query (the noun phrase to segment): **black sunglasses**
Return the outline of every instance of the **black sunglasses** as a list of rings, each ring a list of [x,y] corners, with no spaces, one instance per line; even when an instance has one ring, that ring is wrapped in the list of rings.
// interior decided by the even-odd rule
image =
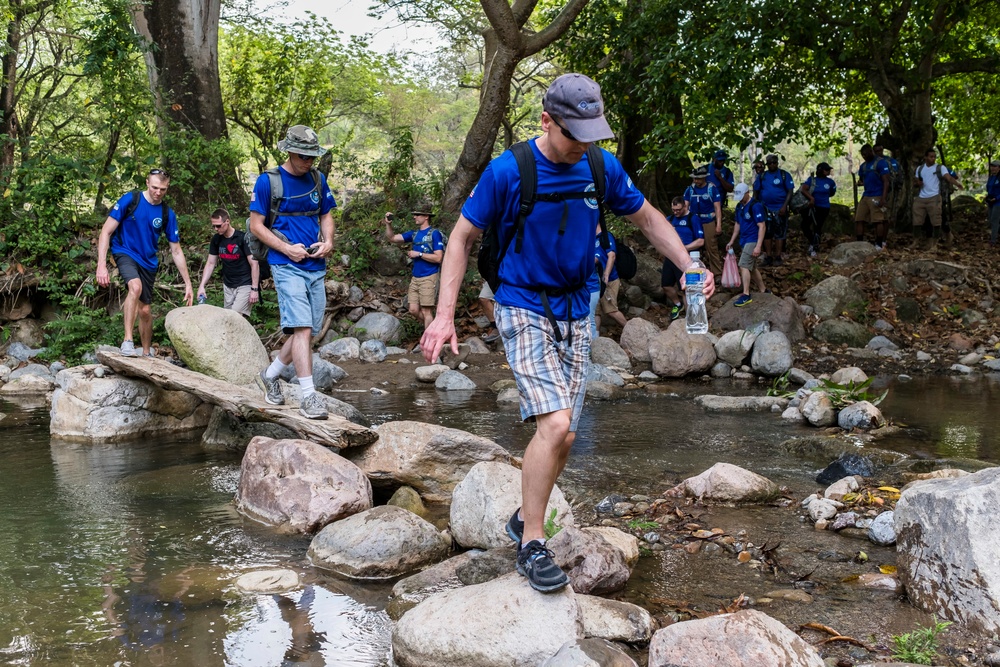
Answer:
[[[297,154],[294,155],[299,159],[304,161],[308,161],[315,160],[316,156]]]
[[[211,225],[213,229],[218,229],[222,228],[225,224],[225,223],[216,224],[214,223]]]
[[[572,141],[579,141],[571,132],[557,121],[555,117],[551,117],[553,122],[557,125],[561,131],[562,135]]]
[[[166,171],[158,168],[154,168],[149,171],[149,176],[162,176],[168,178],[170,178]]]

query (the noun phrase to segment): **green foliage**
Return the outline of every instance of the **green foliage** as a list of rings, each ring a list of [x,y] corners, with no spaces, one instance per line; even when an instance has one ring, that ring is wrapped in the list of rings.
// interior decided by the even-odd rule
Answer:
[[[555,520],[558,511],[553,507],[543,526],[545,537],[547,539],[551,539],[563,529]]]
[[[660,528],[660,526],[657,522],[653,521],[639,519],[635,519],[626,522],[627,527],[634,530],[654,530]]]
[[[773,380],[771,387],[769,387],[766,393],[767,396],[773,396],[785,398],[791,398],[795,396],[796,392],[791,389],[789,377],[790,371],[778,377]]]
[[[892,657],[895,661],[926,665],[932,665],[938,651],[938,644],[937,635],[945,631],[952,624],[948,622],[939,622],[935,618],[932,626],[915,630],[909,633],[892,636],[895,647],[892,653]]]
[[[856,322],[864,324],[872,319],[868,311],[869,302],[866,300],[850,302],[845,308],[845,312],[850,318]]]
[[[879,395],[867,391],[875,378],[869,378],[863,382],[856,383],[852,381],[845,384],[839,384],[829,380],[821,380],[820,389],[829,395],[835,409],[841,409],[847,406],[860,401],[867,401],[876,406],[880,404],[888,394],[888,390]]]
[[[401,327],[400,343],[406,343],[415,342],[422,336],[424,329],[424,324],[422,318],[409,316],[400,319]]]

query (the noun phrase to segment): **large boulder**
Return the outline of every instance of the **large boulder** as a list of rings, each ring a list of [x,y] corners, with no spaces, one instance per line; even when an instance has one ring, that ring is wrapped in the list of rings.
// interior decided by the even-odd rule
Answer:
[[[505,531],[505,524],[521,504],[521,471],[511,465],[497,462],[482,462],[473,466],[465,477],[454,489],[450,514],[451,528],[454,539],[462,546],[488,549],[501,546],[508,546],[511,542]],[[575,525],[572,511],[558,486],[554,486],[546,508],[546,520],[550,517],[552,510],[556,510],[555,523],[563,527]]]
[[[815,327],[812,334],[815,340],[833,344],[842,344],[852,347],[864,347],[871,338],[870,332],[862,325],[852,321],[841,319],[831,319],[822,322]]]
[[[866,302],[867,298],[864,293],[856,283],[849,278],[839,275],[834,275],[818,283],[805,292],[804,296],[807,304],[813,308],[816,315],[822,320],[830,319],[838,316],[843,312],[858,308],[862,304]]]
[[[491,440],[461,430],[415,421],[386,422],[377,428],[379,439],[370,446],[345,451],[345,455],[363,471],[376,488],[394,488],[405,485],[416,489],[423,499],[430,502],[450,502],[455,487],[477,463],[487,461],[511,464],[513,459],[506,450]]]
[[[648,642],[656,628],[656,624],[649,612],[635,604],[582,594],[577,591],[577,600],[580,608],[584,634],[590,637],[635,644]]]
[[[661,332],[655,324],[641,318],[633,318],[626,323],[622,330],[620,341],[621,347],[637,362],[650,362],[649,345],[651,340]]]
[[[380,506],[328,525],[313,538],[308,553],[313,564],[353,579],[376,580],[394,578],[419,569],[444,558],[449,551],[450,543],[432,524],[409,511],[395,506]]]
[[[508,545],[487,551],[471,549],[402,579],[394,584],[387,612],[395,621],[406,611],[433,594],[446,590],[484,583],[515,571],[516,553]]]
[[[235,311],[204,304],[198,306],[175,308],[166,315],[165,324],[171,343],[181,360],[192,370],[239,385],[247,385],[253,382],[258,373],[270,364],[268,354],[254,328],[244,317]]]
[[[592,340],[591,345],[591,358],[593,362],[606,366],[611,366],[627,370],[631,370],[631,362],[628,355],[622,346],[609,337],[600,337]]]
[[[372,505],[372,492],[370,484],[362,471],[352,463],[323,446],[306,440],[276,440],[257,436],[249,444],[243,459],[236,501],[237,509],[252,518],[287,532],[311,534],[332,522],[369,509]]]
[[[23,396],[46,397],[57,387],[52,375],[23,374],[17,377],[12,373],[0,390],[0,394],[6,398],[15,398]]]
[[[349,337],[337,339],[319,348],[318,352],[321,357],[332,362],[358,359],[360,356],[360,342],[357,338]]]
[[[387,344],[393,344],[399,341],[402,334],[402,324],[396,317],[388,313],[376,312],[369,312],[349,328],[349,335],[356,338],[360,341],[377,340]]]
[[[751,366],[754,371],[759,374],[772,377],[778,377],[789,371],[794,363],[791,347],[788,337],[782,331],[771,331],[758,336],[754,344],[751,359]]]
[[[741,330],[730,331],[721,336],[714,345],[718,358],[734,368],[740,368],[750,355],[752,349],[757,338],[757,334],[740,329]]]
[[[937,479],[924,481],[905,490],[896,506],[894,516],[897,541],[897,570],[911,602],[930,613],[961,623],[983,637],[1000,633],[1000,561],[997,557],[996,537],[1000,531],[1000,468],[990,468],[976,473],[953,479]]]
[[[206,427],[212,413],[212,406],[186,392],[165,390],[145,380],[107,374],[97,378],[94,373],[101,365],[86,365],[62,370],[55,376],[59,387],[53,392],[50,416],[50,434],[55,437],[95,442],[116,442],[195,431]]]
[[[707,336],[698,334],[687,334],[684,321],[679,319],[674,321],[667,330],[658,334],[650,341],[649,350],[653,372],[662,377],[683,377],[690,374],[708,372],[716,362],[716,353],[711,341]]]
[[[734,305],[736,298],[732,299],[714,313],[711,320],[712,329],[727,331],[750,328],[761,321],[769,322],[771,331],[780,331],[786,334],[790,341],[795,342],[805,338],[805,331],[803,314],[795,300],[790,297],[780,298],[771,294],[755,294],[751,304],[738,308]]]
[[[578,529],[568,525],[547,541],[547,546],[554,552],[556,562],[569,576],[574,591],[596,595],[612,593],[624,588],[638,559],[638,540],[633,536],[610,527]]]
[[[884,418],[876,406],[867,401],[859,401],[843,409],[838,413],[837,420],[838,426],[846,430],[850,430],[857,428],[868,430],[882,426],[885,422]]]
[[[753,610],[744,610],[731,614],[726,614],[673,624],[654,633],[649,648],[648,667],[721,667],[776,667],[825,667],[825,663],[813,647],[781,623],[761,612]]]
[[[735,465],[720,462],[698,475],[687,479],[666,493],[670,496],[678,497],[683,496],[712,501],[745,503],[764,502],[773,499],[779,492],[778,486],[764,477]]]
[[[867,258],[878,253],[873,244],[865,241],[857,241],[838,244],[830,253],[827,258],[830,263],[836,266],[856,266],[864,263]]]
[[[637,663],[628,655],[606,640],[594,638],[586,638],[569,641],[563,645],[556,654],[543,663],[541,667],[637,667]]]
[[[405,614],[394,627],[392,635],[393,658],[398,667],[536,667],[554,655],[567,642],[582,638],[582,625],[576,596],[570,586],[553,593],[541,595],[530,587],[526,579],[517,574],[511,574],[485,583],[447,591],[430,596]]]

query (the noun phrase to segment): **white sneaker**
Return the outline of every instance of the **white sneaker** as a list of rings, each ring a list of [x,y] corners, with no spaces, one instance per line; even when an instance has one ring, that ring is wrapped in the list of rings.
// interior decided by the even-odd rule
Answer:
[[[120,351],[123,356],[137,356],[137,352],[132,340],[124,340],[120,347]]]
[[[302,399],[300,406],[300,414],[309,419],[313,419],[324,420],[328,418],[328,411],[324,400],[317,393],[313,393]]]

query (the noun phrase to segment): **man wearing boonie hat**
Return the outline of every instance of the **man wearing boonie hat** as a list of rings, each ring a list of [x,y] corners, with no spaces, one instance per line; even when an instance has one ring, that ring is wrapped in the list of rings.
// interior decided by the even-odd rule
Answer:
[[[986,202],[988,206],[988,221],[991,229],[990,246],[995,247],[997,243],[1000,232],[1000,160],[992,160],[989,164],[989,175],[986,186]]]
[[[407,254],[412,261],[412,277],[408,291],[408,309],[410,314],[422,321],[425,329],[433,319],[433,308],[436,302],[441,263],[443,259],[445,246],[443,237],[440,231],[429,226],[433,214],[430,204],[423,201],[411,212],[419,229],[407,231],[401,234],[394,234],[392,228],[392,215],[386,212],[384,219],[386,239],[395,244],[412,243],[411,247]]]
[[[727,207],[729,194],[733,192],[734,188],[735,178],[732,170],[725,165],[729,157],[726,151],[720,149],[715,152],[713,156],[713,161],[704,166],[708,171],[707,181],[715,186],[719,191],[722,196],[721,204],[723,208]]]
[[[281,328],[288,336],[274,361],[257,376],[257,384],[265,391],[265,401],[276,406],[285,402],[278,378],[289,365],[293,365],[301,390],[300,414],[311,419],[327,419],[326,400],[315,391],[312,373],[311,337],[320,331],[326,307],[325,277],[327,257],[333,249],[334,225],[332,214],[336,204],[325,175],[314,168],[315,159],[326,153],[313,130],[303,124],[288,128],[285,139],[278,141],[278,149],[288,154],[286,160],[277,170],[282,189],[281,198],[272,197],[271,178],[268,173],[261,174],[256,181],[250,204],[250,230],[256,239],[271,249],[267,256],[277,293]]]
[[[696,168],[690,175],[694,183],[683,192],[683,198],[688,205],[689,212],[700,224],[704,233],[704,252],[706,267],[717,276],[721,275],[723,268],[718,242],[722,232],[721,191],[708,181],[709,168],[703,166]]]
[[[553,81],[542,99],[541,135],[527,142],[536,169],[537,193],[535,203],[519,231],[521,179],[514,152],[507,151],[490,162],[465,204],[449,240],[452,250],[445,254],[437,316],[422,337],[421,348],[427,361],[434,361],[446,343],[458,352],[454,317],[457,298],[473,243],[483,230],[495,226],[500,246],[506,249],[499,266],[500,283],[495,295],[496,322],[520,393],[522,419],[537,421],[537,429],[525,452],[522,467],[522,507],[511,516],[505,531],[518,544],[517,569],[537,591],[548,592],[563,588],[569,581],[546,547],[543,527],[548,499],[573,445],[583,401],[590,358],[589,293],[586,283],[594,271],[594,244],[599,217],[598,201],[585,195],[596,190],[587,152],[592,143],[613,138],[597,83],[582,74],[566,74]],[[685,269],[692,263],[675,231],[638,190],[613,154],[603,150],[605,207],[637,225],[657,250]],[[714,293],[714,281],[709,273],[705,287],[706,295]]]

